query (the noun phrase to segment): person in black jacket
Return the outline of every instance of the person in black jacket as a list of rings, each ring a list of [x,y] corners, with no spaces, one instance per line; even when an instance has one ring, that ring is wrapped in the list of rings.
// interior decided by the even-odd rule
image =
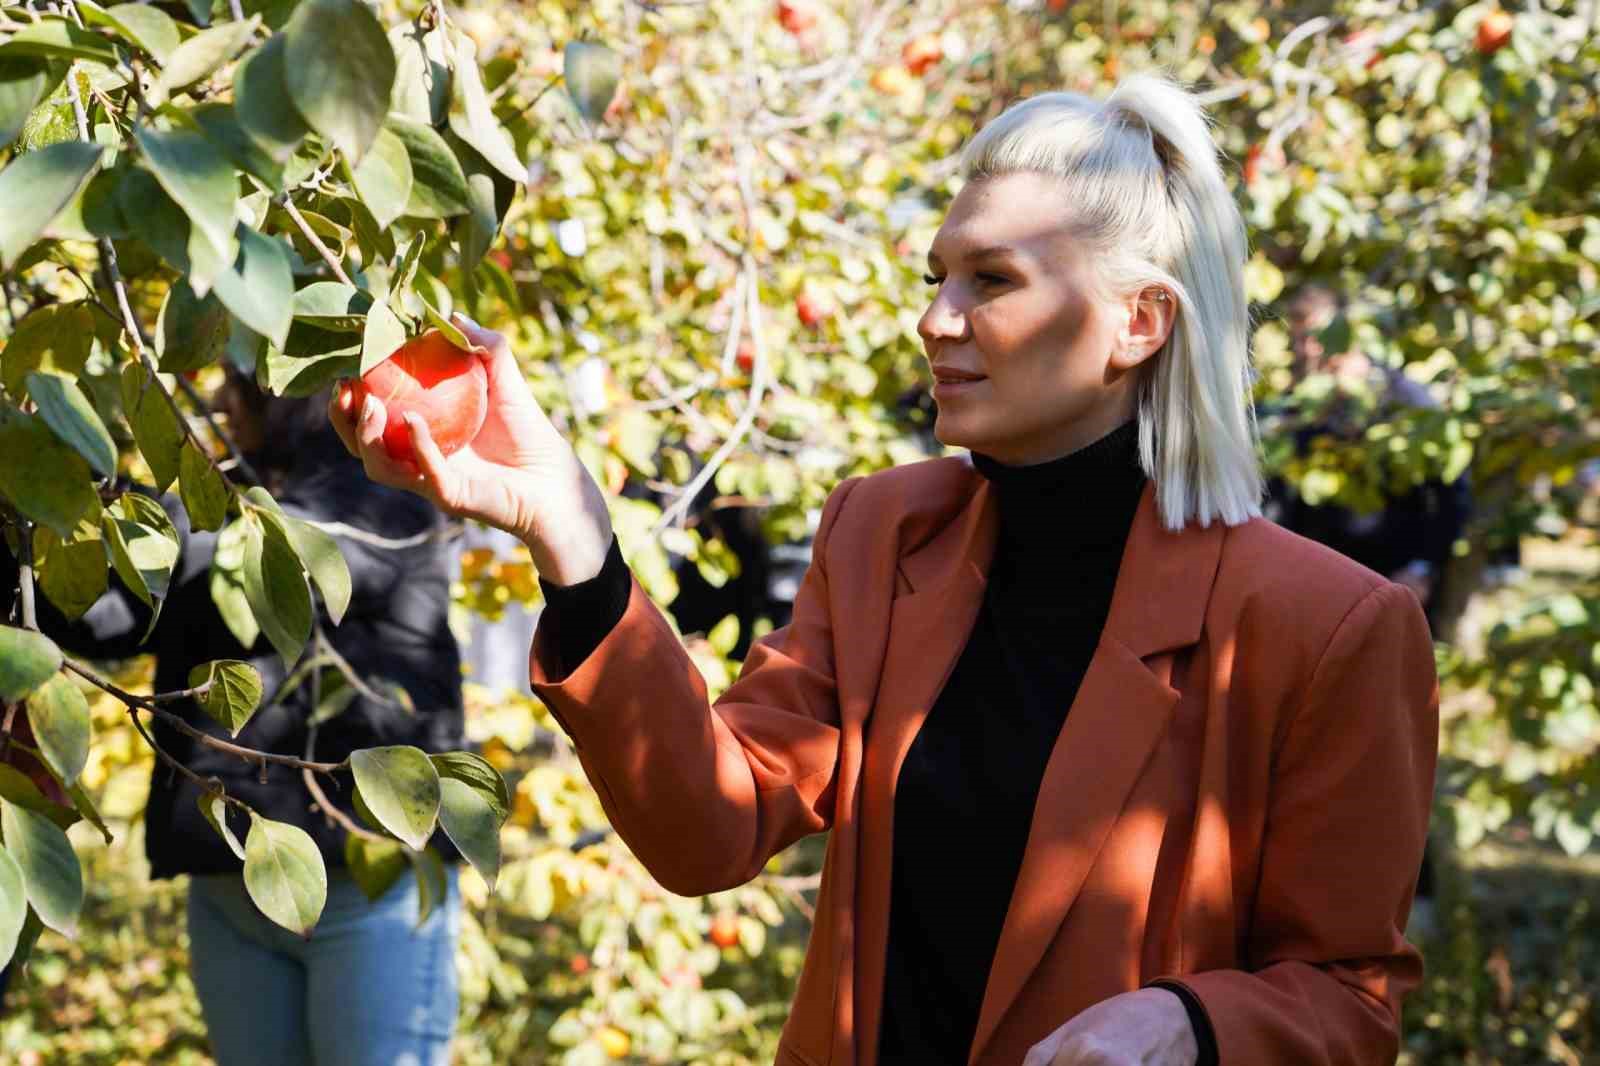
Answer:
[[[1465,476],[1450,482],[1428,480],[1401,491],[1384,492],[1379,508],[1364,510],[1329,501],[1308,500],[1282,477],[1269,481],[1264,513],[1282,526],[1325,545],[1413,590],[1433,623],[1446,566],[1472,506]],[[1296,454],[1306,455],[1319,437],[1355,441],[1381,413],[1404,409],[1435,409],[1438,403],[1420,384],[1390,368],[1378,366],[1357,350],[1326,352],[1318,336],[1343,309],[1339,295],[1324,285],[1309,285],[1297,292],[1286,309],[1297,381],[1326,374],[1333,382],[1338,397],[1309,419],[1291,407],[1284,409],[1284,428],[1293,434]]]
[[[145,845],[154,878],[190,875],[189,926],[194,981],[220,1066],[310,1063],[322,1066],[446,1064],[458,1004],[453,955],[461,917],[453,861],[459,857],[441,832],[433,843],[448,859],[446,897],[419,926],[419,886],[409,871],[376,902],[369,903],[344,866],[345,830],[319,808],[297,768],[257,765],[200,744],[158,719],[150,723],[156,743],[199,776],[220,779],[227,791],[266,818],[297,825],[313,837],[329,870],[328,900],[319,924],[305,940],[270,923],[254,908],[243,885],[242,864],[200,811],[200,786],[156,761],[145,819]],[[313,685],[302,684],[258,710],[234,741],[249,748],[334,763],[356,749],[403,743],[436,752],[464,747],[460,652],[446,621],[454,561],[447,518],[423,499],[370,481],[326,424],[326,394],[303,399],[274,398],[231,369],[216,399],[249,462],[288,514],[332,524],[352,577],[353,596],[342,622],[334,627],[319,602],[322,632],[369,689],[310,735]],[[242,659],[258,669],[269,698],[286,678],[286,668],[264,636],[243,646],[212,600],[212,564],[219,533],[193,531],[174,490],[160,499],[180,536],[180,553],[159,622],[145,641],[151,611],[112,576],[112,589],[72,623],[39,596],[39,625],[70,654],[98,660],[154,653],[157,693],[187,689],[190,668],[217,659]],[[12,617],[17,560],[0,550],[0,617]],[[200,730],[227,739],[226,730],[186,699],[166,705]],[[335,806],[354,818],[350,779],[321,777],[320,789]],[[248,821],[229,808],[235,834],[244,841]]]

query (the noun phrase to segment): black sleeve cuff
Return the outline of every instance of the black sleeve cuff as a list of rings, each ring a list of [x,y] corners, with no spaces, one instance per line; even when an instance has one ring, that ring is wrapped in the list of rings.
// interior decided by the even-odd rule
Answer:
[[[565,674],[589,657],[625,614],[632,588],[632,576],[622,556],[617,538],[613,536],[609,550],[600,572],[592,578],[569,586],[553,585],[541,577],[539,583],[545,599],[545,607],[538,623],[539,627],[549,626],[550,648],[557,659],[560,672]]]
[[[1183,1004],[1194,1032],[1199,1050],[1197,1066],[1219,1066],[1219,1054],[1215,1034],[1208,1015],[1200,1001],[1188,987],[1178,982],[1159,979],[1146,986],[1166,990],[1176,995]]]

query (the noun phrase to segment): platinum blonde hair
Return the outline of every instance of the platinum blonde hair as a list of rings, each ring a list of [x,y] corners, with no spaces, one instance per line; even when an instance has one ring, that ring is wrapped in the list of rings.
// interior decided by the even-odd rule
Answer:
[[[972,182],[1015,172],[1033,172],[1057,179],[1077,236],[1092,247],[1103,295],[1123,299],[1149,286],[1160,286],[1177,305],[1171,337],[1143,371],[1138,385],[1140,462],[1155,486],[1160,514],[1169,530],[1219,519],[1232,526],[1259,514],[1262,489],[1256,424],[1250,398],[1249,316],[1244,279],[1247,245],[1243,220],[1224,178],[1207,114],[1194,95],[1166,78],[1145,74],[1125,78],[1103,102],[1070,92],[1045,93],[1014,104],[984,127],[962,150],[961,175]]]

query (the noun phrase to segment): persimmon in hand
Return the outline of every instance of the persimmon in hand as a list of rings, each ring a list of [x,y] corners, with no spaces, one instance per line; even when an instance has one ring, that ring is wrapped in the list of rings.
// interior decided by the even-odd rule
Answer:
[[[352,384],[352,410],[359,411],[369,394],[384,405],[387,420],[383,436],[384,449],[393,460],[416,462],[406,415],[413,412],[422,417],[441,453],[447,456],[470,444],[482,428],[488,412],[488,378],[482,360],[471,351],[456,347],[440,331],[431,331],[410,340]]]

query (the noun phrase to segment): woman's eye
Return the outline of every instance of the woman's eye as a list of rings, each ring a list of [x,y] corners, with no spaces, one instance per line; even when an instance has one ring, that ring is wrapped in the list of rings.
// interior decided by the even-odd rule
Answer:
[[[924,274],[923,280],[927,285],[935,286],[941,283],[943,279],[941,279],[929,274]]]
[[[988,284],[1003,284],[1009,280],[1002,276],[993,274],[977,274],[978,281]]]

